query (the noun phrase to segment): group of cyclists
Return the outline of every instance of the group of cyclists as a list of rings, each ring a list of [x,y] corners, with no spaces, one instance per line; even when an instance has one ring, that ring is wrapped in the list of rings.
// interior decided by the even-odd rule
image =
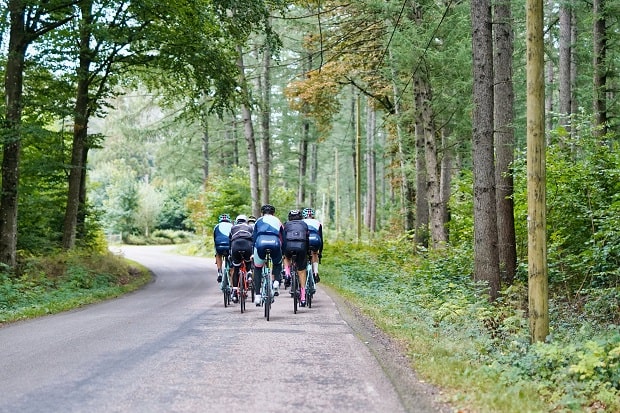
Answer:
[[[261,206],[261,216],[257,220],[254,216],[238,215],[233,223],[229,214],[221,214],[213,232],[216,262],[218,272],[217,281],[221,283],[224,276],[224,260],[230,260],[230,271],[226,276],[232,278],[232,285],[237,286],[240,269],[243,261],[248,270],[248,280],[252,280],[256,305],[261,306],[261,276],[268,249],[272,263],[271,280],[273,284],[273,295],[278,297],[283,275],[286,288],[290,285],[291,264],[293,259],[297,267],[301,287],[300,296],[300,306],[305,307],[306,268],[310,259],[313,276],[316,283],[320,281],[318,265],[322,256],[323,244],[322,224],[315,217],[315,211],[311,208],[289,210],[287,221],[283,224],[275,215],[275,207],[269,204]],[[233,287],[232,294],[232,302],[238,302],[237,291]]]

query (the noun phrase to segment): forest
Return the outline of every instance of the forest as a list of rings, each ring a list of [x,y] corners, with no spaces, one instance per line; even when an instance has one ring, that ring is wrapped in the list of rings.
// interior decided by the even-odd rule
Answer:
[[[415,366],[433,383],[453,390],[450,403],[477,411],[620,411],[620,100],[620,3],[608,0],[443,0],[303,0],[171,0],[166,2],[110,0],[2,0],[2,69],[4,76],[0,210],[0,314],[24,305],[22,298],[59,286],[45,277],[51,257],[68,266],[76,256],[94,262],[106,255],[109,242],[142,244],[185,243],[192,253],[211,255],[211,231],[221,213],[259,215],[261,204],[272,203],[283,222],[289,209],[313,207],[323,224],[326,240],[324,281],[358,304],[391,334],[409,342],[415,332],[448,338],[442,351],[415,340],[421,359]],[[446,382],[438,366],[452,365],[460,380]],[[473,383],[490,398],[467,394]]]

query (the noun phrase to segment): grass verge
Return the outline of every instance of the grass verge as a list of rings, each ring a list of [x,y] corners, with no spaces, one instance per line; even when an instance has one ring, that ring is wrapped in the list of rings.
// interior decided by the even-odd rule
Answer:
[[[81,252],[68,252],[45,257],[30,258],[24,261],[15,272],[0,271],[0,326],[15,321],[61,312],[123,295],[139,288],[152,280],[148,270],[140,265],[110,253],[96,254]]]

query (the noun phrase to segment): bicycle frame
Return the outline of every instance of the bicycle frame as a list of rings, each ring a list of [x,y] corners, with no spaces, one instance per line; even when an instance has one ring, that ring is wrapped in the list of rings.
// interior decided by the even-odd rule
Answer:
[[[247,273],[244,259],[242,261],[238,273],[238,278],[237,293],[240,305],[240,309],[241,313],[245,313],[246,303],[246,293],[248,288],[247,277]]]
[[[226,307],[230,305],[231,299],[231,291],[232,293],[231,285],[231,281],[229,277],[229,272],[230,266],[229,257],[228,255],[224,257],[224,265],[222,277],[221,289],[224,295],[224,306]]]
[[[267,250],[266,255],[265,261],[262,269],[261,292],[261,304],[264,308],[264,316],[269,322],[270,318],[270,314],[272,299],[272,295],[271,268],[272,262],[271,264],[270,250]]]
[[[300,300],[300,282],[296,262],[296,258],[294,254],[291,260],[290,268],[291,282],[291,290],[293,294],[293,298],[294,314],[296,314]]]
[[[310,260],[307,265],[306,280],[306,305],[311,309],[313,296],[316,291],[316,285],[314,279],[314,274],[312,268],[312,264]]]

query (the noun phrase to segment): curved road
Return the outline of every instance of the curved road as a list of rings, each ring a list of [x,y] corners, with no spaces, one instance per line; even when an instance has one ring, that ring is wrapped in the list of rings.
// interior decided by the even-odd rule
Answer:
[[[262,309],[248,303],[246,314],[241,314],[237,305],[224,309],[212,259],[181,256],[167,253],[165,247],[125,247],[116,251],[151,268],[155,281],[139,291],[114,300],[64,313],[0,327],[0,412],[222,412],[226,411],[281,412],[437,412],[446,410],[433,402],[433,390],[417,382],[404,359],[386,343],[376,331],[369,330],[347,307],[320,285],[311,309],[301,307],[295,315],[287,292],[276,298],[269,322],[264,319]]]

